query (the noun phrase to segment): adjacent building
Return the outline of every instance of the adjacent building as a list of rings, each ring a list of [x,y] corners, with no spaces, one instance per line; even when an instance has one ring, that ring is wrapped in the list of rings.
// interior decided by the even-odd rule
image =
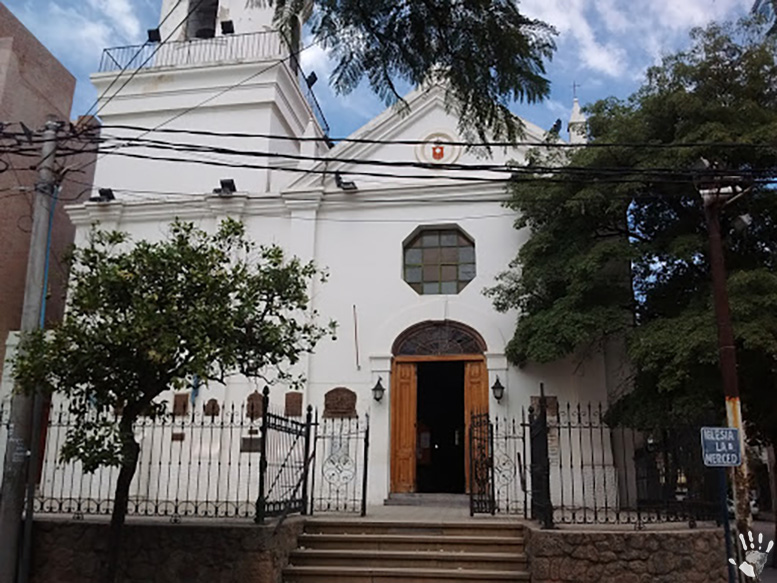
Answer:
[[[33,131],[41,129],[49,117],[65,122],[69,120],[76,80],[65,68],[21,23],[4,5],[0,2],[0,122],[6,124],[9,132],[20,132],[20,122]],[[8,333],[20,328],[32,218],[32,204],[37,174],[35,170],[36,158],[7,154],[0,157],[0,168],[10,167],[0,174],[0,361],[4,360]],[[56,208],[53,226],[52,260],[47,305],[47,321],[59,320],[62,315],[67,274],[63,264],[63,254],[72,242],[75,230],[62,205]],[[82,200],[89,197],[89,189],[71,182],[66,182],[61,193],[62,200]],[[91,181],[91,169],[87,166],[78,179],[87,183]],[[0,366],[0,379],[4,372]],[[87,156],[78,159],[88,161]]]

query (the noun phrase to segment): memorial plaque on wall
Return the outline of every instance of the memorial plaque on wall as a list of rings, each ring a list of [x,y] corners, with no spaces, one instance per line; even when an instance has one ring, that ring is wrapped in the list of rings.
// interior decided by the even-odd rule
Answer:
[[[179,393],[174,395],[173,406],[173,416],[184,416],[188,414],[189,408],[189,403],[190,397],[188,393]]]
[[[255,391],[247,397],[246,408],[246,416],[252,420],[260,418],[263,413],[263,396],[257,391]]]
[[[257,436],[249,435],[249,436],[241,438],[240,449],[240,453],[260,453],[261,451],[262,440],[261,436]]]
[[[211,398],[203,407],[203,411],[204,415],[212,417],[218,416],[220,413],[220,407],[217,400],[215,398]]]
[[[303,414],[303,396],[301,392],[297,391],[288,391],[285,396],[285,416],[290,417],[301,417]]]
[[[325,399],[323,418],[353,418],[357,417],[356,406],[357,397],[356,393],[349,389],[344,387],[339,387],[328,391],[325,395]]]

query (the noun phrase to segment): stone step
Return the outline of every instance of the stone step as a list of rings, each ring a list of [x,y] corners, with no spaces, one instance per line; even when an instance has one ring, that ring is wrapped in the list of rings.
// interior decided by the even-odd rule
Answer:
[[[415,535],[454,536],[467,536],[471,537],[490,536],[514,537],[523,535],[523,524],[507,521],[436,522],[408,522],[369,520],[351,520],[313,519],[306,523],[305,532],[309,534],[392,534]]]
[[[302,533],[298,539],[299,548],[329,550],[381,550],[404,551],[444,551],[461,552],[465,551],[478,552],[522,553],[524,549],[524,539],[521,535],[513,537],[450,535],[446,536],[432,535],[360,534],[312,534]]]
[[[426,569],[462,569],[469,570],[519,572],[526,570],[526,556],[522,553],[513,554],[500,552],[483,553],[432,551],[397,551],[333,550],[305,549],[292,552],[288,563],[293,566],[342,567]]]
[[[384,501],[384,505],[389,506],[411,506],[434,507],[469,507],[469,496],[465,494],[403,493],[391,493],[388,498]]]
[[[500,583],[504,581],[530,581],[529,573],[521,572],[477,570],[387,568],[333,567],[299,567],[293,566],[285,568],[283,578],[284,583],[462,583],[466,582],[477,583]]]

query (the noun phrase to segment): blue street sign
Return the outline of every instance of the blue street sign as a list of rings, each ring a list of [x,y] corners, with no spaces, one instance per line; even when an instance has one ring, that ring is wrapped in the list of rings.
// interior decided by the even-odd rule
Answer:
[[[710,467],[729,467],[738,466],[742,463],[739,434],[739,429],[735,428],[721,427],[703,427],[701,430],[701,439],[704,465]]]

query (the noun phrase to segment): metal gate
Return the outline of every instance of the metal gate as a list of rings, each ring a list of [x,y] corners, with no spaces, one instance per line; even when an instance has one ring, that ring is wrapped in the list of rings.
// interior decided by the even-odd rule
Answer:
[[[469,441],[470,447],[469,471],[470,515],[480,513],[495,514],[496,506],[494,487],[493,440],[493,430],[488,413],[473,413],[471,417]]]
[[[255,522],[261,523],[269,516],[284,516],[291,513],[307,514],[307,495],[308,473],[311,458],[311,427],[312,407],[308,407],[307,416],[304,422],[289,418],[269,411],[269,390],[265,387],[262,398],[262,419],[260,449],[259,494],[257,501]]]

